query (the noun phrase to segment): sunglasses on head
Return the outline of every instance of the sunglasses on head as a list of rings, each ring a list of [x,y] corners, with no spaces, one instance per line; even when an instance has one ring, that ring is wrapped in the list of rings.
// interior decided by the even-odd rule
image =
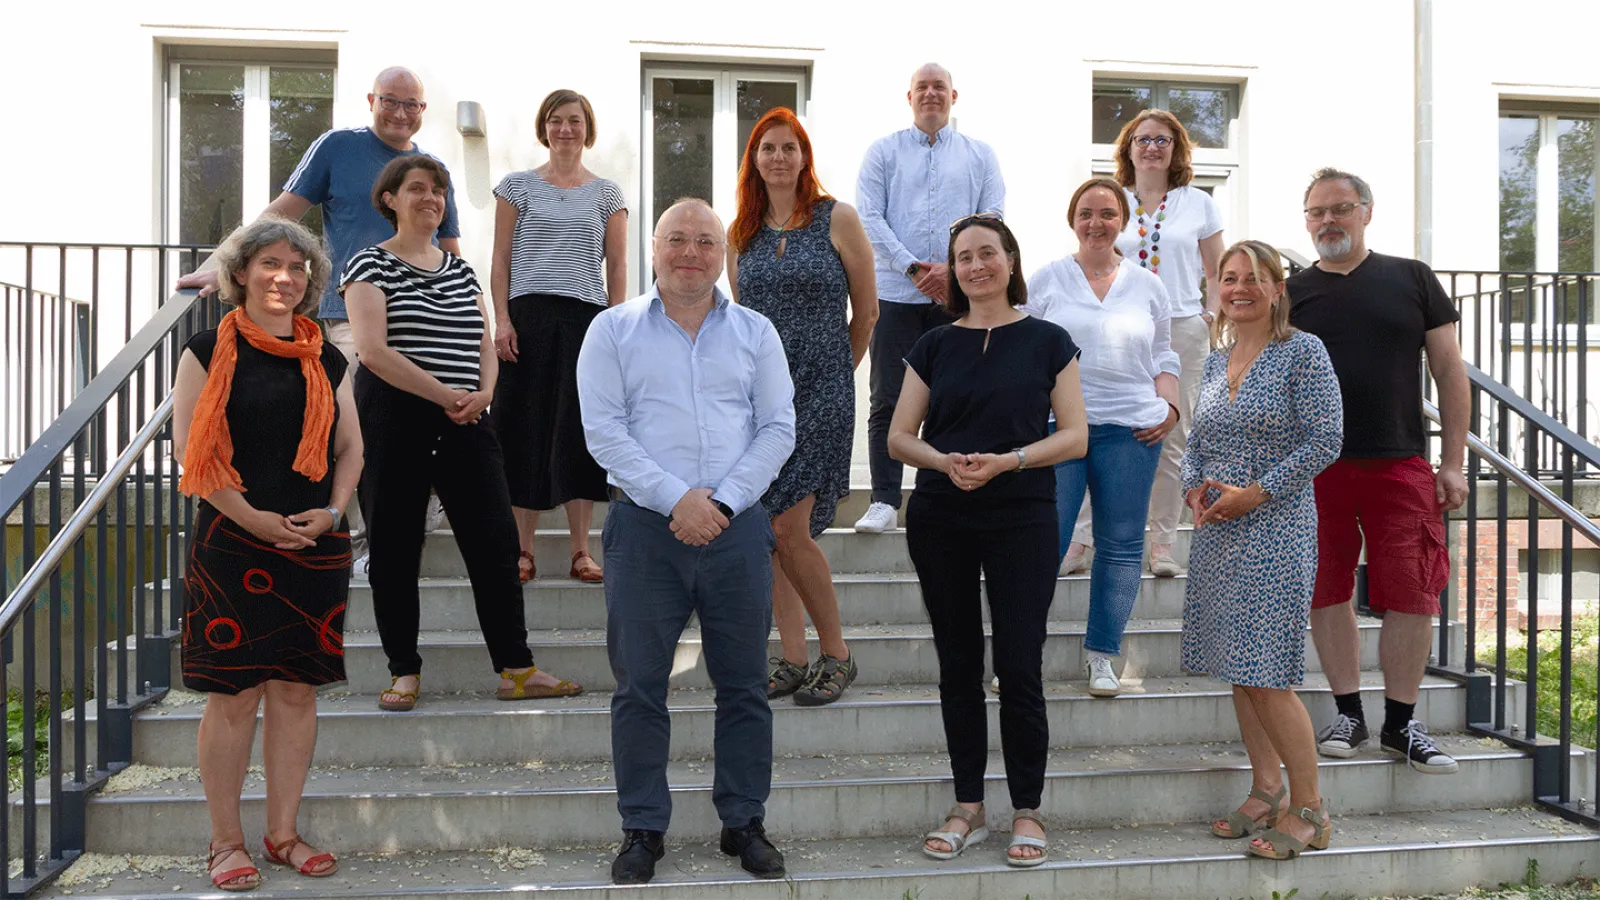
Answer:
[[[1003,223],[1003,217],[1001,213],[991,211],[978,213],[962,217],[951,223],[949,230],[952,235],[966,226],[979,222],[998,222]]]

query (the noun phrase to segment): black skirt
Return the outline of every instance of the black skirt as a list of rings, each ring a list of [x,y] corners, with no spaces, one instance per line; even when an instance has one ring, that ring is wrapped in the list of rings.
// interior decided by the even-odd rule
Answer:
[[[185,578],[187,588],[182,633],[183,682],[194,691],[236,694],[270,680],[322,685],[345,680],[342,632],[351,567],[349,533],[330,531],[320,536],[315,547],[294,551],[279,550],[256,537],[205,502],[198,505],[190,556]]]
[[[518,361],[502,361],[489,418],[502,446],[512,505],[523,509],[549,510],[571,500],[607,500],[606,472],[590,456],[583,433],[576,378],[577,358],[590,323],[605,307],[558,295],[531,294],[511,299],[508,311],[517,336]]]

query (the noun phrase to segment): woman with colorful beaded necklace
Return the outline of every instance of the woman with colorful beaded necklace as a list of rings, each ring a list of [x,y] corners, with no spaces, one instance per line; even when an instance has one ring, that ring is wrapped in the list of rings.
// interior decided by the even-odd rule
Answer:
[[[1115,246],[1125,258],[1159,276],[1171,300],[1171,346],[1180,358],[1178,406],[1185,423],[1194,409],[1209,348],[1209,328],[1217,306],[1215,283],[1218,260],[1224,247],[1220,217],[1210,195],[1192,185],[1191,140],[1180,120],[1165,110],[1145,110],[1123,127],[1116,143],[1116,179],[1124,188],[1132,213]],[[1186,441],[1186,427],[1179,427],[1165,441],[1151,495],[1148,518],[1150,572],[1169,578],[1182,572],[1172,554],[1182,502],[1178,471]],[[1076,524],[1062,572],[1069,575],[1087,568],[1086,550],[1093,545],[1088,504]]]

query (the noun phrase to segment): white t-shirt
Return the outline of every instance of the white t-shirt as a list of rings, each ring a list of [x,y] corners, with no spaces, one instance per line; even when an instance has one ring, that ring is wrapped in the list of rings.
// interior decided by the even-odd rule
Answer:
[[[1077,261],[1071,255],[1043,266],[1028,280],[1027,312],[1064,328],[1080,350],[1080,379],[1089,425],[1114,424],[1143,429],[1161,424],[1168,416],[1168,404],[1156,393],[1154,379],[1159,373],[1179,374],[1179,356],[1171,349],[1169,299],[1160,278],[1124,258],[1103,301],[1096,297]]]
[[[1128,225],[1115,243],[1125,258],[1135,263],[1151,263],[1150,250],[1157,214],[1161,215],[1158,247],[1156,273],[1166,287],[1172,303],[1172,316],[1177,319],[1202,313],[1202,280],[1204,275],[1198,241],[1221,232],[1222,224],[1214,202],[1204,191],[1187,185],[1170,190],[1166,197],[1164,212],[1146,210],[1143,238],[1139,233],[1138,215],[1130,214]],[[1131,212],[1139,207],[1139,200],[1131,189],[1125,189]],[[1148,255],[1141,260],[1141,248]]]

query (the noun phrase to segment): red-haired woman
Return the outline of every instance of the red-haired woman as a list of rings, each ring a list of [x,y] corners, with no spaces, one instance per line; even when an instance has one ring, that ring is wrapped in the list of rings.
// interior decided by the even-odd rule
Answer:
[[[837,501],[847,494],[854,421],[854,369],[866,354],[877,312],[874,258],[869,239],[855,209],[825,194],[816,177],[810,140],[793,111],[782,107],[771,110],[754,126],[743,157],[738,188],[738,211],[729,233],[726,265],[736,301],[769,317],[781,337],[794,381],[797,448],[762,499],[777,539],[774,570],[774,610],[784,654],[773,659],[768,688],[770,699],[793,694],[798,705],[821,705],[838,700],[858,672],[845,643],[829,563],[815,539],[834,519]],[[819,634],[820,658],[809,664],[804,630],[807,613]]]

